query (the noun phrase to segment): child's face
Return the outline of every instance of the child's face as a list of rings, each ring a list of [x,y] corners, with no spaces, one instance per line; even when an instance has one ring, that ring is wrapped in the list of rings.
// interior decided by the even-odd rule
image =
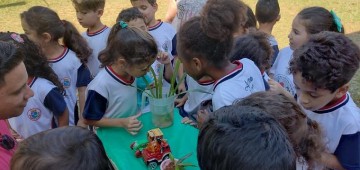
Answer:
[[[125,71],[130,75],[134,77],[139,77],[143,76],[148,72],[149,72],[151,66],[155,60],[156,59],[151,60],[150,62],[141,64],[137,64],[133,65],[127,64],[125,66]]]
[[[202,64],[200,60],[197,58],[193,58],[189,60],[188,60],[184,58],[180,56],[182,55],[178,55],[178,59],[180,60],[183,65],[184,72],[185,72],[195,80],[198,81],[203,77],[205,76],[204,72],[202,68]]]
[[[331,102],[337,99],[337,89],[335,92],[331,93],[331,91],[326,89],[322,89],[314,87],[312,83],[308,81],[307,81],[302,77],[301,72],[297,72],[293,74],[293,75],[296,92],[298,98],[298,102],[307,110],[315,111],[320,109]]]
[[[288,36],[290,44],[289,44],[291,49],[294,50],[298,49],[300,47],[307,42],[309,38],[309,34],[306,31],[306,29],[304,25],[302,20],[297,16],[293,21],[292,26],[292,28],[290,33]]]
[[[145,31],[147,31],[147,27],[144,20],[141,18],[137,18],[128,22],[128,26],[132,27],[136,27],[141,29]]]
[[[134,1],[131,1],[133,7],[134,7],[138,8],[140,12],[144,15],[145,19],[146,26],[147,25],[148,25],[153,21],[155,20],[155,12],[156,12],[158,7],[156,3],[152,5],[147,1],[149,0],[138,0]]]
[[[27,23],[24,19],[21,19],[21,24],[25,34],[26,34],[29,39],[30,40],[41,47],[44,42],[41,36],[37,34],[36,30],[31,29]]]
[[[95,11],[91,10],[80,10],[76,9],[76,13],[77,19],[80,24],[83,28],[89,28],[93,27],[99,22],[100,18],[102,15],[102,11],[103,10],[99,9]]]

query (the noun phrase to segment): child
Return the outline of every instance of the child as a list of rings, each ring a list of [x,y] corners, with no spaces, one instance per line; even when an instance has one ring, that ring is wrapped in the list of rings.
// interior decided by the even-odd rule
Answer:
[[[256,31],[257,29],[257,21],[255,15],[253,11],[250,7],[250,6],[247,5],[247,20],[244,26],[245,30],[246,33],[253,32],[251,31]]]
[[[298,101],[305,110],[307,115],[313,120],[317,121],[323,129],[325,133],[327,149],[335,155],[345,169],[360,169],[360,110],[353,101],[348,93],[349,83],[351,79],[359,68],[360,60],[360,51],[359,47],[344,35],[339,33],[329,32],[325,31],[313,36],[301,47],[294,51],[293,57],[290,62],[290,72],[293,76]],[[329,168],[339,169],[338,168],[329,166]]]
[[[0,107],[0,164],[2,169],[6,170],[10,169],[10,160],[17,147],[15,139],[12,136],[6,119],[13,117],[19,116],[23,111],[29,98],[33,97],[33,92],[27,84],[28,77],[25,66],[23,60],[25,57],[25,52],[22,48],[18,48],[13,43],[0,41],[0,100],[1,98]]]
[[[67,104],[69,112],[69,124],[74,126],[77,122],[75,111],[75,105],[77,101],[76,92],[76,88],[78,88],[79,102],[80,112],[83,110],[85,97],[85,90],[87,85],[91,80],[91,75],[85,64],[88,58],[91,54],[91,51],[86,42],[73,25],[69,22],[65,20],[60,20],[60,19],[56,12],[48,8],[39,6],[35,6],[20,14],[22,27],[25,33],[31,41],[35,42],[35,44],[39,45],[49,62],[51,67],[57,75],[66,92],[65,100]],[[59,39],[64,41],[60,44]]]
[[[260,71],[253,62],[248,59],[244,59],[231,63],[228,56],[233,45],[233,34],[239,30],[240,26],[245,20],[246,6],[241,1],[235,0],[209,0],[205,6],[201,17],[195,17],[186,22],[180,29],[178,36],[178,49],[179,59],[183,64],[185,72],[197,81],[204,76],[208,76],[215,81],[213,89],[214,93],[212,99],[213,111],[227,105],[231,105],[234,100],[244,97],[254,92],[265,90],[263,80]]]
[[[29,78],[27,84],[34,91],[34,96],[28,100],[28,102],[24,110],[22,115],[12,118],[8,120],[12,128],[23,139],[35,134],[55,127],[68,125],[69,119],[68,110],[62,93],[64,93],[64,89],[57,76],[48,64],[46,57],[42,55],[39,48],[25,36],[21,36],[15,33],[8,32],[6,33],[0,33],[0,41],[4,41],[11,42],[26,51],[26,57],[24,61]],[[55,117],[56,122],[53,121]]]
[[[239,60],[243,58],[247,58],[253,61],[262,73],[264,81],[265,89],[269,91],[270,88],[267,82],[268,82],[269,77],[266,72],[271,66],[271,59],[273,51],[268,41],[267,40],[267,35],[264,33],[256,31],[257,32],[252,32],[243,36],[241,36],[234,41],[236,41],[232,52],[230,55],[231,59],[229,60],[234,61]]]
[[[237,169],[250,170],[254,169],[259,170],[291,170],[295,169],[295,165],[296,155],[286,132],[279,122],[271,115],[256,107],[242,106],[231,105],[221,108],[211,114],[209,118],[201,127],[198,138],[197,155],[200,169],[213,170],[233,170]]]
[[[318,33],[322,31],[344,32],[344,28],[340,22],[336,22],[336,18],[340,20],[335,13],[329,11],[321,7],[310,7],[304,9],[297,15],[293,21],[292,26],[292,30],[288,36],[290,43],[290,47],[286,47],[280,51],[270,71],[271,75],[272,75],[274,80],[278,82],[289,92],[294,96],[296,91],[294,85],[293,80],[293,76],[289,72],[289,61],[291,60],[293,51],[302,46],[308,39],[310,35]]]
[[[256,13],[255,13],[257,21],[259,22],[259,31],[261,31],[267,34],[268,36],[268,41],[269,41],[274,52],[273,55],[271,63],[272,64],[274,63],[277,56],[279,52],[278,43],[275,38],[272,34],[272,31],[274,26],[280,19],[281,18],[280,13],[280,7],[278,1],[279,0],[258,0],[257,4],[256,5]]]
[[[118,22],[123,21],[127,23],[129,27],[137,27],[145,31],[147,31],[147,27],[145,23],[145,19],[143,14],[139,11],[139,9],[135,7],[130,7],[132,8],[128,8],[121,11],[118,16],[116,20],[116,22]]]
[[[260,108],[277,119],[288,133],[291,142],[297,156],[297,169],[314,169],[322,167],[322,161],[321,157],[325,152],[325,147],[322,141],[322,133],[317,122],[310,120],[302,110],[295,100],[284,95],[271,92],[258,92],[252,94],[244,99],[237,101],[235,105],[242,106],[247,106]]]
[[[125,22],[121,22],[114,25],[109,36],[109,43],[105,50],[100,53],[101,66],[104,67],[89,85],[87,91],[87,95],[85,109],[83,115],[86,124],[98,127],[122,127],[130,133],[135,134],[142,128],[142,123],[136,119],[142,114],[137,114],[137,90],[135,80],[134,82],[135,77],[140,77],[146,74],[154,61],[158,52],[156,43],[150,34],[136,27],[128,27]]]
[[[18,149],[15,153],[11,161],[11,169],[14,170],[32,169],[41,170],[75,169],[100,170],[113,170],[115,169],[106,154],[102,143],[95,133],[80,127],[62,127],[39,133],[28,138],[21,143]]]
[[[100,69],[100,62],[98,59],[98,55],[106,46],[107,39],[110,32],[110,28],[103,24],[100,19],[104,12],[105,0],[71,0],[75,8],[78,21],[82,27],[87,28],[86,32],[82,33],[82,35],[86,40],[92,50],[92,55],[89,57],[87,65],[91,73],[92,77],[96,76]]]
[[[138,8],[140,12],[144,15],[146,25],[148,26],[148,30],[150,34],[154,37],[158,46],[159,51],[161,51],[161,55],[159,55],[157,60],[153,63],[152,67],[155,71],[157,77],[160,73],[161,67],[164,66],[164,72],[163,91],[168,91],[170,87],[170,81],[173,74],[173,70],[171,62],[173,59],[172,53],[171,55],[172,49],[177,45],[172,43],[176,33],[175,29],[169,24],[156,19],[155,14],[158,8],[158,4],[157,4],[156,0],[130,0],[133,7]]]

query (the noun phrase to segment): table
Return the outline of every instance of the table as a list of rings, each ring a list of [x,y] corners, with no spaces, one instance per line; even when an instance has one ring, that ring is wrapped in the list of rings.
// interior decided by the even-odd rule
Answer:
[[[130,147],[131,143],[137,140],[146,140],[147,131],[155,128],[151,121],[151,113],[147,112],[138,118],[143,123],[143,127],[138,134],[134,136],[128,133],[125,129],[121,128],[97,128],[97,134],[103,143],[106,152],[108,156],[115,164],[118,169],[125,170],[137,170],[148,169],[144,162],[142,158],[135,158],[135,151],[131,150]],[[162,131],[170,146],[172,153],[176,158],[180,158],[189,153],[193,153],[191,157],[187,158],[184,162],[190,162],[198,167],[186,167],[187,170],[195,169],[199,169],[196,152],[197,140],[199,130],[189,125],[185,125],[180,122],[182,118],[179,114],[177,109],[174,109],[174,122],[172,126],[165,128],[161,128]],[[160,164],[157,169],[159,169]]]

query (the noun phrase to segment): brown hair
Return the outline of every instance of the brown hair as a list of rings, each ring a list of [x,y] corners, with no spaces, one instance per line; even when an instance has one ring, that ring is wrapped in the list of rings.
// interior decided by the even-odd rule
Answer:
[[[10,72],[23,61],[24,57],[24,52],[23,50],[18,48],[13,44],[9,42],[6,42],[0,41],[0,87],[4,85],[5,85],[5,76]]]
[[[12,42],[14,44],[20,49],[21,49],[26,52],[26,57],[24,58],[24,62],[27,72],[30,77],[40,77],[46,79],[50,81],[55,85],[57,86],[60,91],[60,92],[64,94],[65,92],[64,88],[62,84],[59,80],[58,77],[49,65],[49,64],[46,57],[42,53],[40,48],[34,43],[30,41],[26,35],[20,35],[16,33],[12,32],[1,32],[0,35],[0,41]],[[24,42],[20,42],[13,36],[21,37],[23,41]]]
[[[77,57],[81,60],[82,63],[86,63],[88,59],[92,52],[86,41],[80,34],[73,24],[65,20],[61,20],[56,12],[46,7],[38,6],[34,6],[20,14],[21,19],[25,21],[29,26],[30,28],[35,30],[38,35],[46,32],[51,35],[53,41],[57,41],[61,38],[63,38],[63,44],[76,53]]]
[[[105,5],[105,0],[71,0],[76,10],[81,11],[86,10],[90,10],[95,11],[99,9],[104,9]]]
[[[113,170],[114,168],[106,154],[102,143],[96,134],[82,127],[70,126],[66,127],[61,127],[41,132],[30,137],[21,142],[18,148],[12,158],[10,164],[12,170],[32,169],[43,170],[71,169],[104,170]]]
[[[307,33],[314,34],[318,33],[322,31],[330,31],[344,33],[344,28],[343,25],[340,31],[337,29],[337,25],[335,24],[334,19],[331,13],[326,9],[322,7],[308,7],[299,12],[298,17],[302,20],[305,27]]]
[[[321,153],[325,151],[325,147],[322,141],[322,133],[317,122],[310,120],[302,110],[295,100],[287,97],[281,94],[277,94],[273,92],[267,91],[265,92],[260,92],[254,93],[247,97],[243,99],[236,101],[234,105],[257,107],[264,110],[267,113],[274,116],[282,125],[286,130],[292,143],[294,148],[297,155],[304,157],[307,162],[309,166],[313,166],[317,163],[320,163]]]
[[[101,63],[101,67],[105,67],[105,66],[113,64],[118,58],[122,58],[131,65],[135,64],[139,64],[146,63],[150,61],[155,59],[158,52],[157,44],[152,36],[147,32],[135,27],[128,27],[124,28],[117,22],[112,28],[108,40],[108,44],[106,48],[102,51],[101,51],[99,55],[99,59]]]
[[[131,7],[131,8],[124,9],[119,13],[117,18],[116,21],[117,22],[121,21],[121,20],[126,22],[130,22],[131,21],[139,18],[143,20],[145,20],[143,15],[139,10],[139,9],[135,7]]]
[[[279,0],[258,0],[256,7],[255,16],[259,23],[270,23],[275,21],[279,15],[280,11],[280,7],[278,1]]]
[[[329,89],[332,93],[351,80],[359,68],[360,58],[360,49],[353,41],[342,34],[328,31],[324,31],[320,33],[312,35],[307,43],[300,48],[294,51],[293,57],[290,61],[290,73],[301,72],[303,78],[311,83],[317,88]]]
[[[246,21],[246,5],[242,2],[238,0],[208,0],[203,9],[200,16],[192,18],[183,24],[178,33],[178,47],[179,55],[184,57],[187,61],[196,55],[206,59],[208,63],[218,68],[222,68],[228,59],[228,56],[231,50],[233,42],[233,34],[238,31],[241,26],[242,28]]]

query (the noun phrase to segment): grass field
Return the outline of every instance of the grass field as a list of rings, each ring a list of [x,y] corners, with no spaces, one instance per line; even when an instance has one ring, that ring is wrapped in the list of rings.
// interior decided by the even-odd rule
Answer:
[[[312,6],[322,6],[330,10],[334,10],[341,19],[345,27],[346,34],[360,46],[360,0],[349,0],[345,1],[331,0],[321,0],[317,1],[309,0],[279,0],[281,11],[281,19],[275,26],[273,33],[277,39],[281,48],[288,45],[288,40],[287,36],[291,28],[291,24],[292,20],[295,16],[302,8]],[[85,30],[77,22],[74,9],[70,0],[0,0],[0,31],[8,31],[23,32],[21,27],[19,15],[21,12],[26,10],[30,7],[36,5],[47,6],[57,11],[61,18],[73,22],[75,25],[81,32]],[[130,7],[130,0],[107,0],[106,3],[104,16],[102,18],[103,22],[109,26],[113,25],[118,14],[122,9]],[[360,70],[352,81],[351,94],[359,106],[360,102]],[[159,8],[157,14],[157,18],[163,18],[165,15],[167,7],[167,0],[158,0]],[[244,2],[254,9],[256,0],[244,0]]]

